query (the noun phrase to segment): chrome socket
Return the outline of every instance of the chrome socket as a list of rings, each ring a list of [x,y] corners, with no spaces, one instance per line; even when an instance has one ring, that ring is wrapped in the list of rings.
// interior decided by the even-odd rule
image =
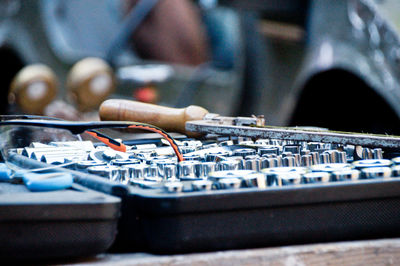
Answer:
[[[167,182],[164,184],[164,188],[166,192],[171,193],[177,193],[182,192],[183,188],[183,184],[180,182],[176,182],[177,181],[173,182]]]
[[[368,179],[381,178],[387,178],[391,177],[392,173],[392,171],[390,167],[372,167],[368,168],[365,168],[361,169],[361,174],[362,178]]]
[[[331,181],[354,181],[359,179],[360,177],[360,171],[355,169],[346,169],[348,170],[333,171],[331,174]]]
[[[191,183],[192,189],[194,191],[207,191],[211,190],[212,186],[212,182],[208,180],[196,180]]]
[[[129,178],[140,179],[144,179],[148,174],[148,172],[149,166],[145,164],[141,163],[142,164],[134,164],[124,165],[123,167],[127,169]]]
[[[328,183],[330,180],[330,174],[327,172],[309,172],[311,173],[307,173],[303,174],[302,178],[303,182],[307,184],[314,183]]]

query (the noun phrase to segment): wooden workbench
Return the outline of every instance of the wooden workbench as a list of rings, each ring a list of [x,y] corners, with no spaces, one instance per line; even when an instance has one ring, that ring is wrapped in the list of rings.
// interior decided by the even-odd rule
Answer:
[[[400,265],[400,239],[384,239],[382,240],[356,241],[306,245],[266,248],[243,250],[224,251],[179,255],[154,255],[143,253],[113,254],[101,254],[95,257],[89,258],[82,260],[70,262],[70,264],[113,265],[219,265],[224,265],[228,266],[239,265],[285,265],[289,266],[302,265],[364,265]]]

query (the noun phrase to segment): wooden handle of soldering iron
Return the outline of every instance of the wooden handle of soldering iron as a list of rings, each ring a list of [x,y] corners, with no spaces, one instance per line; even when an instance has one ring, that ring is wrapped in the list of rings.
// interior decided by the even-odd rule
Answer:
[[[146,123],[154,125],[163,129],[166,131],[183,133],[189,136],[197,136],[199,135],[185,130],[185,124],[187,121],[202,120],[208,112],[207,110],[201,107],[193,105],[183,108],[173,108],[156,105],[129,100],[122,100],[110,99],[112,100],[107,100],[102,103],[99,109],[99,115],[101,120],[116,121],[130,121]]]

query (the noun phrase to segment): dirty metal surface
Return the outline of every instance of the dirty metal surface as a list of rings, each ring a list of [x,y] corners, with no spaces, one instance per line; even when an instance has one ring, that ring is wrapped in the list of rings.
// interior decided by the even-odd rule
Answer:
[[[300,128],[291,128],[266,126],[262,127],[246,126],[224,125],[214,121],[201,120],[197,121],[191,121],[186,123],[186,130],[195,132],[216,134],[220,135],[241,136],[255,138],[261,138],[278,139],[300,141],[329,143],[358,145],[366,147],[395,148],[400,148],[400,136],[395,136],[371,134],[320,130]]]

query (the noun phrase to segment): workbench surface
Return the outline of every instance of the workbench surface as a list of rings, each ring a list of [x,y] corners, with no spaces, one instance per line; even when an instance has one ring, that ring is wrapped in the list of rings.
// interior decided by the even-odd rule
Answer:
[[[238,265],[343,265],[400,265],[400,239],[385,239],[381,240],[355,241],[318,244],[265,248],[255,249],[226,251],[178,255],[155,255],[144,253],[110,254],[101,254],[94,257],[68,262],[72,265],[77,264],[104,265],[225,265],[229,266]]]

